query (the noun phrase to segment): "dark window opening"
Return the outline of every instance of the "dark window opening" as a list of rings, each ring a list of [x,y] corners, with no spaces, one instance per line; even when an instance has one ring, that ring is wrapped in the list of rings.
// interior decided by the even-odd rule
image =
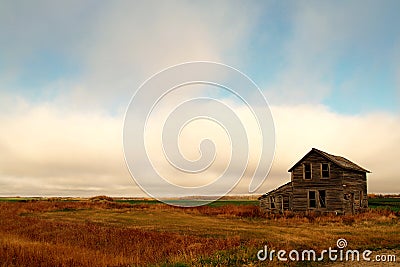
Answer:
[[[309,163],[305,163],[304,166],[304,179],[310,179],[312,178],[311,171],[311,164]]]
[[[322,166],[322,178],[329,178],[330,176],[330,171],[329,164],[325,163],[323,163]]]
[[[319,195],[319,207],[322,208],[326,208],[326,191],[324,190],[320,190],[318,191]]]
[[[314,191],[309,191],[309,208],[316,208],[316,192]]]
[[[274,197],[270,197],[270,201],[271,209],[274,209],[275,207],[275,201]]]
[[[359,199],[360,208],[361,207],[363,207],[363,191],[360,191],[359,194],[360,194]]]

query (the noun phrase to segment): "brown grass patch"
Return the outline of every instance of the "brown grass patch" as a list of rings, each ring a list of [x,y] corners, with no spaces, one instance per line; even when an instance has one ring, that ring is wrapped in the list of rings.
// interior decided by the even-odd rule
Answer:
[[[141,265],[159,262],[162,258],[166,263],[170,259],[177,258],[188,260],[192,258],[239,245],[241,241],[237,238],[220,239],[191,236],[174,233],[141,230],[141,229],[106,226],[100,225],[89,221],[85,222],[69,222],[44,220],[33,216],[35,212],[64,211],[93,208],[98,209],[122,209],[130,205],[114,203],[102,203],[96,204],[83,202],[79,203],[49,202],[36,202],[34,203],[0,203],[0,258],[3,266],[102,266]]]
[[[69,202],[65,201],[41,201],[21,203],[0,202],[0,266],[111,266],[176,264],[221,266],[230,265],[239,266],[247,264],[254,265],[262,264],[255,258],[257,251],[267,244],[272,249],[312,249],[319,250],[334,246],[337,239],[345,237],[352,248],[367,248],[371,249],[398,248],[400,243],[400,230],[399,219],[394,212],[386,210],[372,210],[363,214],[342,216],[309,214],[301,215],[292,213],[280,214],[262,214],[257,206],[247,205],[229,205],[218,207],[179,208],[161,204],[140,204],[134,205],[106,200],[98,202],[88,201]]]

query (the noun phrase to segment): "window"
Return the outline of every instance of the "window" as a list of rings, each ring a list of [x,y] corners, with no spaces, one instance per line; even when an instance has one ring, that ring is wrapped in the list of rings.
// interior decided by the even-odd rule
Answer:
[[[326,208],[326,191],[324,190],[320,190],[318,191],[319,199],[319,207],[322,208]]]
[[[359,194],[359,203],[360,207],[363,207],[363,191],[360,191]]]
[[[312,179],[311,168],[311,164],[309,163],[305,163],[303,164],[304,170],[304,179]]]
[[[316,208],[316,192],[314,191],[310,191],[308,192],[309,204],[309,208]]]
[[[330,167],[328,163],[322,163],[321,166],[321,170],[322,178],[329,178],[330,176]]]
[[[271,209],[275,209],[275,201],[274,197],[270,197],[270,201]]]

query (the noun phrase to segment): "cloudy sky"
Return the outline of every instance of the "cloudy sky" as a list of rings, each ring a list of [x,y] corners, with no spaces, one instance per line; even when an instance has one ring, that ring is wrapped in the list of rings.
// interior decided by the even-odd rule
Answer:
[[[368,177],[368,191],[376,193],[400,193],[398,162],[400,158],[400,29],[399,1],[143,1],[0,1],[0,196],[87,196],[104,194],[115,196],[145,196],[131,177],[124,159],[122,136],[125,112],[134,93],[144,81],[154,74],[170,66],[191,61],[212,61],[229,65],[245,73],[259,86],[270,105],[275,124],[276,142],[275,158],[269,175],[257,192],[262,193],[290,180],[288,169],[313,147],[338,155],[344,156],[372,172]],[[214,133],[218,142],[221,130],[217,126],[194,124],[192,132],[182,133],[182,149],[190,160],[195,160],[199,145],[190,133]],[[234,189],[233,193],[248,193],[248,176]],[[220,140],[218,155],[224,155],[229,149],[229,139]],[[166,158],[154,149],[151,153],[157,162]],[[223,170],[225,165],[217,160],[215,170]],[[236,106],[236,113],[245,118],[241,106]],[[250,142],[250,151],[256,151],[257,145]],[[228,100],[228,96],[222,93],[220,100]],[[174,173],[174,179],[179,183],[179,173]]]

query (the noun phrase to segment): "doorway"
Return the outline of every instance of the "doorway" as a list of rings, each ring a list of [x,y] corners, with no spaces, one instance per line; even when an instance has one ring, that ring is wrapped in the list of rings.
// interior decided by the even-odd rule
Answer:
[[[350,197],[350,201],[351,213],[354,214],[355,214],[355,207],[354,203],[355,197],[354,199],[355,194],[353,193],[351,193]]]

